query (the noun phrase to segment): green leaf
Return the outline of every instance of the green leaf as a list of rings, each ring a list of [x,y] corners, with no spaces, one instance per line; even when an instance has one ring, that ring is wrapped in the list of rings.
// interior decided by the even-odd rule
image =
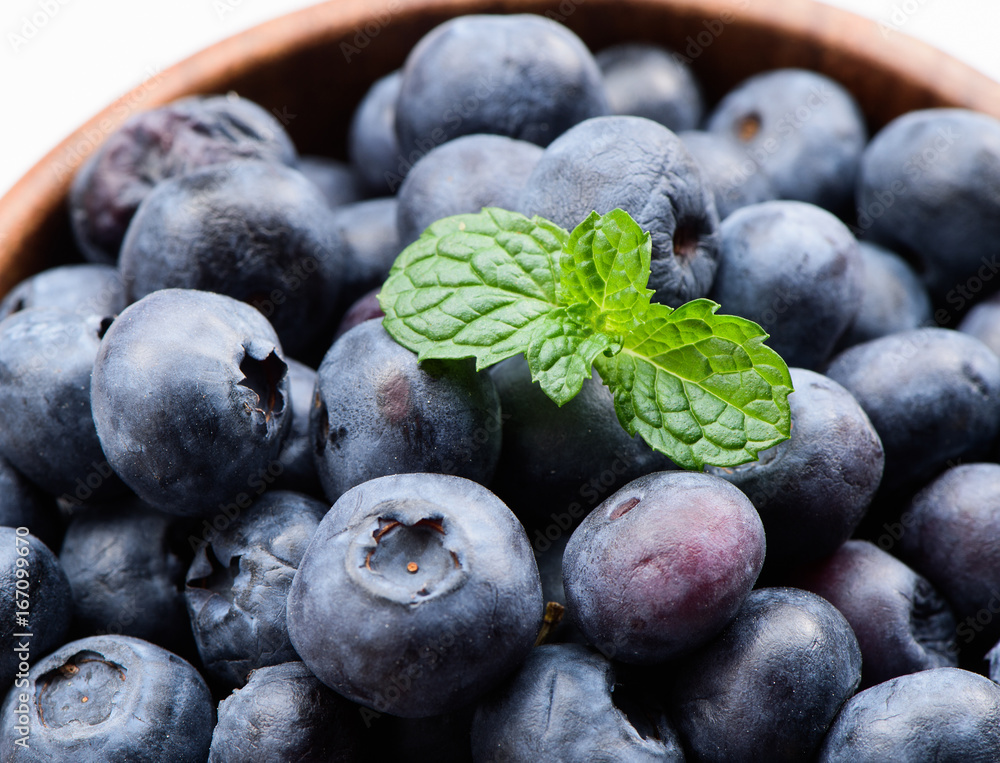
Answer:
[[[544,392],[561,407],[580,391],[584,381],[591,377],[594,357],[612,347],[613,341],[608,335],[594,332],[585,322],[585,310],[581,304],[566,308],[561,308],[546,316],[539,322],[533,342],[526,353],[533,380],[538,381]]]
[[[614,335],[623,335],[640,325],[643,315],[648,308],[653,290],[647,288],[651,258],[651,238],[625,211],[617,209],[603,215],[594,212],[573,231],[559,261],[560,278],[557,290],[558,302],[563,305],[584,304],[595,330]]]
[[[756,459],[758,452],[785,440],[790,434],[790,415],[787,397],[793,388],[787,366],[777,353],[762,344],[768,335],[756,324],[743,318],[714,314],[720,305],[701,298],[675,309],[652,303],[643,324],[627,337],[622,351],[613,357],[598,355],[594,362],[605,383],[612,389],[619,420],[630,434],[639,433],[651,447],[668,455],[678,466],[700,470],[704,465],[733,466]]]
[[[419,359],[476,357],[478,370],[529,349],[537,327],[557,307],[557,255],[570,237],[568,232],[547,221],[489,207],[482,212],[445,218],[431,225],[418,240],[400,253],[378,298],[385,315],[383,325],[400,344],[417,353]]]

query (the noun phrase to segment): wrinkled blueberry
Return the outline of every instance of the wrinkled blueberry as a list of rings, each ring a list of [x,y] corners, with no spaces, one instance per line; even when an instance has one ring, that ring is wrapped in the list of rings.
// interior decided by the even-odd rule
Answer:
[[[298,660],[288,638],[285,612],[287,593],[303,554],[329,505],[301,494],[275,490],[265,494],[236,516],[207,542],[199,545],[187,575],[185,594],[193,632],[206,674],[227,687],[243,686],[252,669]]]
[[[208,756],[214,717],[212,700],[204,680],[188,662],[157,646],[131,637],[105,635],[70,642],[34,665],[24,685],[11,687],[3,704],[0,731],[0,758],[33,762],[70,761],[77,763],[102,763],[106,761],[133,761],[137,763],[203,763]],[[14,725],[26,716],[29,739],[23,748],[14,747],[21,735]]]
[[[332,214],[318,189],[300,173],[283,165],[250,161],[213,166],[162,182],[147,196],[135,215],[122,245],[120,266],[132,301],[158,290],[169,288],[196,289],[224,294],[253,305],[271,322],[288,351],[296,354],[330,329],[340,283],[346,248],[332,221]]]
[[[838,341],[851,325],[860,307],[862,294],[861,256],[856,241],[848,228],[832,214],[816,206],[796,201],[772,201],[745,207],[733,213],[720,226],[720,261],[711,297],[722,305],[722,312],[741,316],[757,322],[771,335],[768,343],[789,365],[816,370],[831,356]]]
[[[462,135],[485,133],[504,135],[545,146],[573,125],[588,118],[608,114],[608,106],[600,71],[589,50],[573,32],[549,18],[526,14],[508,15],[470,15],[448,20],[424,36],[410,52],[404,66],[394,121],[401,154],[411,164],[435,146]]]
[[[641,116],[658,122],[675,132],[694,129],[701,123],[703,104],[699,87],[688,66],[677,59],[667,50],[655,45],[639,43],[623,43],[600,51],[595,57],[603,76],[611,114]]]
[[[503,503],[481,485],[456,476],[436,474],[403,474],[373,479],[346,492],[322,520],[296,572],[288,598],[288,628],[295,650],[321,681],[350,699],[379,711],[407,717],[421,717],[455,711],[484,694],[517,668],[530,651],[542,620],[541,586],[529,542],[521,525]]]
[[[742,142],[750,156],[770,178],[780,198],[808,202],[835,212],[846,211],[852,201],[859,164],[868,136],[864,118],[853,96],[837,82],[819,73],[800,69],[779,69],[752,76],[728,93],[716,107],[708,119],[707,130]]]
[[[742,605],[761,571],[765,549],[764,530],[757,512],[743,493],[719,478],[704,474],[677,471],[654,473],[633,481],[607,499],[586,517],[572,535],[563,556],[563,574],[568,614],[584,636],[607,656],[627,663],[657,663],[691,651],[721,632]]]
[[[639,117],[616,116],[588,120],[567,131],[546,149],[527,182],[517,209],[528,216],[538,215],[571,230],[593,211],[603,214],[617,208],[625,209],[652,238],[652,264],[648,286],[655,291],[654,300],[673,306],[707,294],[716,272],[718,256],[718,218],[711,189],[705,183],[698,167],[677,136],[658,123]]]
[[[166,512],[184,516],[208,516],[256,491],[272,474],[291,421],[287,413],[288,379],[282,349],[270,324],[252,307],[226,296],[193,290],[168,289],[155,292],[127,308],[107,331],[98,353],[91,385],[94,423],[109,462],[122,479],[146,502]]]
[[[267,111],[250,101],[231,95],[186,98],[132,117],[113,133],[87,161],[75,176],[69,195],[70,216],[76,241],[85,257],[92,262],[115,264],[128,225],[137,207],[158,182],[210,165],[240,159],[260,159],[292,165],[296,159],[295,149],[280,123]]]
[[[544,152],[535,144],[498,135],[479,135],[459,137],[433,149],[414,164],[399,189],[397,217],[400,242],[404,246],[418,239],[425,229],[437,220],[457,214],[478,212],[484,207],[514,208],[525,183]]]
[[[407,472],[434,472],[455,474],[486,484],[491,480],[500,451],[500,402],[490,375],[477,373],[471,361],[427,361],[418,364],[414,353],[395,342],[384,329],[380,320],[365,321],[335,341],[320,366],[311,418],[317,469],[327,497],[333,502],[351,487],[376,477]]]
[[[595,751],[600,751],[600,760],[610,763],[682,763],[685,758],[676,734],[662,709],[625,695],[627,690],[617,682],[613,663],[601,656],[578,644],[547,644],[534,649],[516,674],[477,706],[472,729],[473,756],[475,761],[556,761],[567,763],[593,759]]]

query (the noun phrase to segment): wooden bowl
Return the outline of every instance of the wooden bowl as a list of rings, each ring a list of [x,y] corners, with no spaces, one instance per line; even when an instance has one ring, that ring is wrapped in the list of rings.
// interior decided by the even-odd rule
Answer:
[[[58,263],[78,259],[70,233],[65,199],[74,171],[118,125],[132,114],[191,94],[236,91],[283,118],[300,152],[344,156],[346,130],[354,108],[374,79],[400,66],[409,50],[423,34],[446,19],[468,13],[538,13],[570,26],[594,51],[618,42],[638,39],[664,44],[687,58],[711,102],[747,76],[770,68],[793,66],[817,70],[841,82],[857,97],[873,132],[899,114],[914,109],[941,106],[968,107],[1000,117],[1000,84],[928,45],[896,33],[886,38],[876,22],[807,0],[349,0],[331,0],[252,28],[198,53],[131,91],[79,128],[29,171],[0,201],[0,296],[29,274]]]

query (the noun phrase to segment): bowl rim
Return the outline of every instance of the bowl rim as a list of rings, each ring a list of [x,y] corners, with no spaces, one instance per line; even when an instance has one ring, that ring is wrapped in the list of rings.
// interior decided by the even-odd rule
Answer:
[[[0,197],[0,297],[28,273],[30,254],[39,248],[43,226],[57,214],[65,214],[65,199],[75,171],[119,125],[140,109],[122,109],[122,104],[141,103],[141,110],[152,109],[189,94],[227,91],[226,82],[237,74],[261,70],[293,49],[321,45],[354,33],[379,12],[392,13],[392,23],[404,23],[425,14],[455,16],[473,13],[551,13],[554,8],[587,6],[625,7],[621,0],[387,0],[378,8],[369,0],[329,0],[264,22],[211,45],[152,76],[157,86],[152,88],[147,80],[120,97],[65,137]],[[882,70],[892,79],[913,84],[942,104],[970,108],[1000,118],[1000,83],[935,47],[895,30],[889,35],[879,22],[812,0],[628,0],[631,7],[655,11],[664,9],[677,16],[711,19],[723,18],[730,24],[764,30],[801,41],[822,51],[833,50],[864,70]]]

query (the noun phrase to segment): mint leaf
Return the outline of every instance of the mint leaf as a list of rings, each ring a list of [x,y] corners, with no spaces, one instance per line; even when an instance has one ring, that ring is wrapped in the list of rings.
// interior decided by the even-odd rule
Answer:
[[[535,338],[528,350],[527,357],[533,380],[537,381],[548,396],[560,406],[572,399],[580,390],[584,381],[591,377],[594,358],[612,346],[613,340],[606,334],[594,332],[586,323],[585,313],[581,304],[566,308],[561,308],[544,317],[537,325]]]
[[[775,352],[762,344],[767,335],[757,324],[742,318],[714,314],[720,305],[701,298],[675,309],[652,303],[643,324],[627,337],[622,351],[613,357],[598,355],[594,361],[600,375],[613,392],[618,419],[630,434],[639,433],[651,447],[669,456],[678,466],[699,470],[705,465],[734,466],[757,458],[757,453],[788,438],[790,431],[790,415],[787,398],[793,388],[787,366]]]
[[[551,222],[489,207],[481,213],[450,217],[431,224],[418,241],[406,248],[397,259],[378,297],[385,316],[382,324],[399,343],[418,354],[418,360],[476,357],[478,370],[524,351],[532,344],[537,323],[558,307],[556,297],[557,269],[556,254],[561,251],[570,234]]]
[[[602,216],[594,212],[573,231],[559,259],[560,280],[557,289],[558,300],[562,305],[579,304],[587,306],[595,330],[612,334],[624,334],[640,325],[643,315],[648,308],[653,290],[647,288],[651,258],[651,238],[625,211],[617,209]]]

